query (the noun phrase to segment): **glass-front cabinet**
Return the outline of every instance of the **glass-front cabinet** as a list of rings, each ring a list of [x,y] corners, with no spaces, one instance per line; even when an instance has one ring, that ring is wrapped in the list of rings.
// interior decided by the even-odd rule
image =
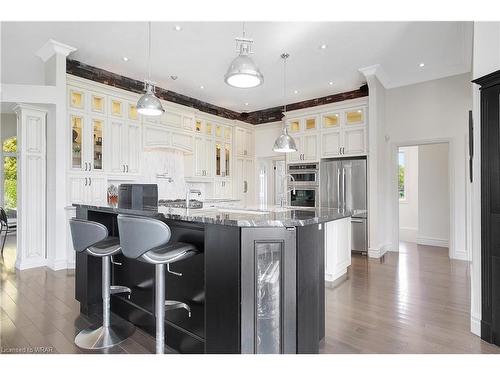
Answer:
[[[83,156],[82,156],[84,141],[84,117],[80,115],[70,114],[71,136],[71,155],[72,153],[71,162],[71,167],[75,169],[81,169],[83,165]]]
[[[104,119],[92,118],[92,133],[93,137],[92,141],[93,147],[92,160],[93,168],[91,169],[98,170],[103,170],[103,147],[104,125]]]
[[[242,248],[241,253],[241,353],[275,354],[296,352],[296,230],[293,228],[242,228],[241,235]]]
[[[230,177],[231,157],[231,145],[223,142],[216,141],[214,145],[215,151],[215,177]]]
[[[338,128],[340,125],[340,114],[338,113],[328,113],[330,114],[323,115],[323,118],[322,125],[324,129]]]

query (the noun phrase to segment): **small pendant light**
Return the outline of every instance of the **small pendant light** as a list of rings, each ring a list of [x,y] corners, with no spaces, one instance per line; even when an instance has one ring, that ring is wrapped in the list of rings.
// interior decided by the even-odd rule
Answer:
[[[151,22],[148,22],[148,78],[145,82],[145,89],[146,93],[142,96],[140,98],[137,103],[137,110],[140,114],[148,116],[157,116],[162,114],[165,112],[159,99],[155,95],[155,89],[154,85],[151,81]]]
[[[297,147],[295,141],[288,133],[286,124],[286,120],[283,120],[282,134],[276,139],[273,147],[273,151],[282,153],[297,152]],[[289,56],[289,53],[283,53],[281,56],[284,62],[284,111],[283,113],[285,119],[286,117],[286,62]]]
[[[227,71],[224,77],[226,83],[231,86],[239,88],[249,88],[256,87],[262,84],[264,80],[264,78],[258,67],[250,57],[249,54],[253,53],[252,48],[253,40],[245,37],[245,24],[243,24],[243,36],[235,39],[237,44],[237,50],[239,54],[232,62]]]

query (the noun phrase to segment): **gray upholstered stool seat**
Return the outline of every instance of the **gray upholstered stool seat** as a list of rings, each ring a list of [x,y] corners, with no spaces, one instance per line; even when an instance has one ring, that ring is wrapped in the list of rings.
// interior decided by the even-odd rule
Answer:
[[[169,267],[170,263],[177,262],[192,256],[198,253],[196,247],[192,244],[180,242],[170,242],[171,232],[169,225],[159,220],[153,218],[125,215],[118,215],[118,226],[120,234],[120,242],[123,254],[127,257],[135,259],[155,265],[155,303],[156,353],[160,354],[164,353],[165,337],[165,330],[164,326],[165,314],[165,310],[171,310],[180,308],[187,309],[190,318],[191,314],[191,309],[189,305],[183,302],[170,300],[165,300],[165,265],[167,265],[167,271],[178,276],[182,276],[181,273],[170,271]]]
[[[148,263],[157,264],[165,264],[172,263],[179,260],[184,259],[188,257],[196,254],[196,247],[191,244],[180,242],[170,242],[165,245],[155,248],[145,253],[138,259]]]
[[[103,321],[102,325],[94,326],[81,331],[75,338],[75,343],[78,347],[86,349],[100,349],[112,347],[122,342],[134,332],[135,328],[132,324],[118,317],[114,317],[111,321],[110,308],[110,298],[111,294],[124,293],[130,294],[130,288],[123,286],[111,286],[111,257],[121,252],[120,242],[118,238],[108,236],[108,231],[106,227],[100,223],[74,218],[70,220],[70,225],[74,249],[78,252],[85,252],[89,255],[102,258],[102,283]]]
[[[110,236],[105,239],[91,246],[86,249],[87,253],[97,257],[112,256],[121,253],[121,248],[119,238]]]

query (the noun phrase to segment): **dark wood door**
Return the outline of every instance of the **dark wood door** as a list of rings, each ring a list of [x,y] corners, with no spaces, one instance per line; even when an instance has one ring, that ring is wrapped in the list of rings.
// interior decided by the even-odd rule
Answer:
[[[500,71],[498,71],[473,81],[481,86],[481,212],[481,239],[482,245],[481,254],[482,304],[481,337],[486,341],[500,345]]]

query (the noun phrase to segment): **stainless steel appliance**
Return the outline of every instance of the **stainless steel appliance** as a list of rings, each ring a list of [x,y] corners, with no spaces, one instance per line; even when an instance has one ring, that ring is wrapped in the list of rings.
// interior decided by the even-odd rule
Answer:
[[[319,207],[319,163],[311,163],[309,164],[289,164],[287,168],[287,177],[290,176],[290,180],[288,182],[288,201],[290,206],[301,207]]]
[[[368,248],[367,227],[367,178],[366,157],[358,157],[349,159],[345,158],[337,159],[322,159],[320,166],[320,198],[321,206],[345,210],[349,210],[353,212],[351,223],[352,227],[352,251],[357,252],[367,253]]]

